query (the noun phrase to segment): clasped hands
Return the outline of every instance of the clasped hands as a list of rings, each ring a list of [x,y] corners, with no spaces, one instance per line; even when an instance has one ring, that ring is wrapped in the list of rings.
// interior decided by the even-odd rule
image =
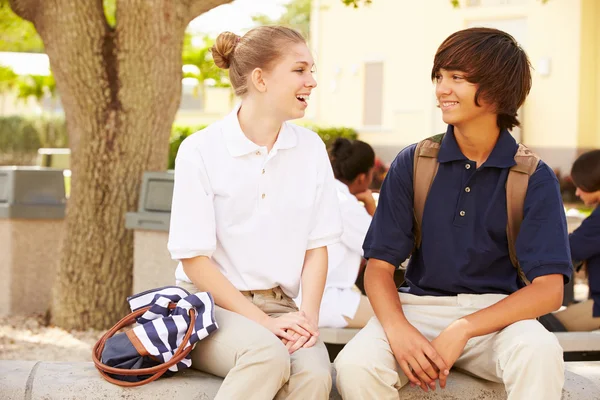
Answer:
[[[290,354],[292,354],[299,349],[312,347],[316,342],[319,334],[318,325],[316,318],[312,318],[302,311],[297,311],[284,314],[275,318],[269,316],[268,327],[270,331],[280,338]]]
[[[441,388],[445,388],[450,369],[463,352],[469,338],[460,325],[460,321],[456,321],[443,331],[431,342],[420,333],[414,326],[407,324],[392,331],[388,338],[393,352],[400,367],[409,380],[412,387],[418,386],[427,393],[429,389],[435,390],[437,379]]]

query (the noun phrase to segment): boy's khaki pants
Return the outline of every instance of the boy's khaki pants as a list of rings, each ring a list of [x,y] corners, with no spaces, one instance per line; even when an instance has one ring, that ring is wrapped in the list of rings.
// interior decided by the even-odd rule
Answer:
[[[513,324],[498,332],[469,340],[463,353],[453,366],[468,373],[490,381],[504,382],[509,399],[529,400],[540,399],[549,400],[560,399],[564,381],[563,352],[554,334],[550,333],[537,320],[524,320]],[[400,368],[391,350],[386,334],[377,318],[373,317],[369,322],[345,347],[334,362],[337,373],[337,388],[344,399],[399,399],[398,390],[409,381]],[[401,293],[400,297],[405,316],[428,340],[432,340],[453,321],[496,303],[506,296],[494,294],[476,295],[461,295],[449,297],[419,296]],[[447,380],[452,381],[452,371]]]
[[[258,400],[281,399],[328,399],[332,384],[331,367],[327,350],[320,338],[312,348],[299,349],[290,356],[286,348],[278,337],[261,325],[240,315],[216,306],[215,316],[219,329],[204,339],[199,341],[192,352],[192,368],[225,378],[215,398],[221,400],[254,399]],[[242,292],[247,298],[267,314],[275,317],[286,313],[298,311],[294,301],[282,292],[280,288],[248,292]],[[192,284],[178,281],[178,285],[192,293],[200,291]]]

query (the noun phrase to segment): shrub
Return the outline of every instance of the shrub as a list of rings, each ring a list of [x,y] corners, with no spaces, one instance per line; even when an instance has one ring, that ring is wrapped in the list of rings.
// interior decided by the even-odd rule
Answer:
[[[200,130],[205,128],[205,126],[193,126],[173,125],[169,144],[168,165],[167,169],[174,169],[175,164],[175,160],[179,147],[184,139],[190,135]]]
[[[7,165],[29,165],[34,164],[37,154],[37,150],[41,147],[67,147],[68,143],[65,123],[63,118],[59,117],[29,117],[16,115],[0,117],[0,164]]]
[[[169,152],[168,169],[174,169],[175,159],[179,147],[184,139],[193,133],[204,128],[206,126],[194,126],[174,125],[172,131],[169,146]],[[328,147],[337,137],[342,137],[350,139],[355,139],[358,137],[358,133],[352,128],[340,127],[330,127],[306,126],[307,128],[316,132]]]

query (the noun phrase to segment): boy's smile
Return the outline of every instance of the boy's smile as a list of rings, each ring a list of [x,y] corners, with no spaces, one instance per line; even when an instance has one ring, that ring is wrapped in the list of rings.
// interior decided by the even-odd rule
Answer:
[[[475,98],[479,85],[472,83],[467,80],[465,72],[454,70],[448,70],[441,68],[435,76],[435,91],[437,100],[440,108],[443,114],[443,119],[445,123],[457,126],[476,120],[484,115],[495,114],[493,108],[484,102],[481,95],[478,100],[480,105],[475,104]]]

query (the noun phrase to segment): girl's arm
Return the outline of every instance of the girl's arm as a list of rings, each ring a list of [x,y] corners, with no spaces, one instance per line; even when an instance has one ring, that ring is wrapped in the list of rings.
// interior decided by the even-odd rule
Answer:
[[[304,336],[318,335],[317,324],[312,324],[300,313],[289,313],[277,318],[270,317],[243,296],[220,271],[210,258],[202,256],[182,260],[184,271],[198,289],[202,291],[210,291],[217,305],[223,308],[241,315],[264,326],[276,335],[287,340],[293,340],[293,332],[286,332],[290,329]]]
[[[307,250],[306,252],[301,279],[303,293],[302,296],[302,302],[300,310],[304,312],[311,323],[318,327],[319,314],[320,306],[324,290],[327,275],[328,265],[327,247],[320,247],[315,249]]]
[[[312,249],[306,250],[301,279],[302,291],[302,301],[300,309],[300,314],[306,317],[313,326],[318,327],[320,306],[325,285],[328,267],[327,247],[323,246]],[[302,347],[307,348],[311,347],[316,343],[318,335],[318,331],[309,335],[304,335],[296,331],[293,335],[293,339],[288,341],[284,339],[284,343],[291,354]]]

